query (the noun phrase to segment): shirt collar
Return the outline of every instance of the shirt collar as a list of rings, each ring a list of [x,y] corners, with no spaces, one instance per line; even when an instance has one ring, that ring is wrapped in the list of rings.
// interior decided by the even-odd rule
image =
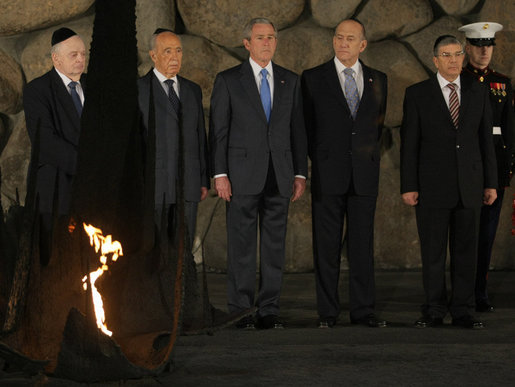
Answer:
[[[355,78],[359,76],[360,75],[362,71],[362,67],[360,62],[358,61],[360,60],[356,60],[356,61],[350,68],[354,71],[355,75]],[[348,68],[342,64],[339,59],[335,56],[334,61],[336,68],[338,74],[342,73],[344,69]]]
[[[250,57],[249,58],[249,62],[251,66],[255,78],[258,78],[263,67],[262,67]],[[273,77],[273,70],[272,61],[270,61],[264,68],[267,70],[270,77]]]
[[[178,79],[176,74],[173,78],[168,78],[161,73],[155,68],[154,67],[153,71],[158,80],[162,83],[169,79],[174,80],[175,84],[178,84]]]
[[[450,82],[443,77],[438,71],[437,73],[437,77],[439,84],[441,88],[442,89],[448,85],[446,84],[453,83],[457,86],[458,90],[461,88],[460,76],[457,77],[454,81]]]
[[[54,67],[55,70],[62,80],[65,85],[68,86],[70,82],[74,81],[62,73],[56,68]],[[75,81],[80,85],[80,80],[79,81]]]

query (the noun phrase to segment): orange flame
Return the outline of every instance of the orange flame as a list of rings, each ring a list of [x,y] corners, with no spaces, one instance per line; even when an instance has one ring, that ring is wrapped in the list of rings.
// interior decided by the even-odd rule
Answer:
[[[112,242],[112,236],[108,235],[104,237],[102,234],[102,230],[90,225],[83,224],[84,229],[90,239],[90,245],[95,247],[95,252],[101,252],[100,260],[101,266],[96,270],[89,274],[93,302],[97,325],[99,329],[107,335],[111,336],[112,332],[108,330],[105,321],[105,315],[103,307],[103,303],[101,295],[95,287],[95,283],[98,278],[103,275],[104,271],[108,271],[107,258],[107,254],[112,254],[111,259],[112,261],[116,261],[118,257],[123,255],[121,243],[117,241]],[[84,290],[87,290],[87,280],[88,276],[86,275],[82,280]]]

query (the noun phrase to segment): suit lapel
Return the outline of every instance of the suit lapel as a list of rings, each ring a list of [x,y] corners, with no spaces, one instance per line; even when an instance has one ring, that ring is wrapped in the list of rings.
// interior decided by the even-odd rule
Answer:
[[[350,115],[350,110],[347,103],[344,93],[341,87],[340,81],[336,69],[333,59],[325,64],[324,73],[324,77],[326,84],[327,88],[331,91],[336,99],[347,111]]]
[[[374,95],[374,81],[371,70],[365,65],[360,61],[362,66],[363,80],[363,93],[360,100],[356,117],[360,114],[361,106],[370,106],[371,101],[370,100]]]
[[[182,77],[178,76],[178,78],[180,86],[180,99],[181,105],[182,119],[184,120],[189,108],[190,107],[196,106],[194,102],[193,103],[194,96],[192,91],[190,87],[187,83]]]
[[[252,105],[257,111],[265,122],[267,122],[266,116],[264,110],[259,93],[253,72],[249,60],[246,61],[241,64],[241,74],[240,81],[242,84],[243,88],[247,94]],[[274,101],[275,99],[275,93],[274,95]],[[275,73],[275,67],[274,70]]]
[[[180,85],[180,98],[181,104],[183,104],[187,106],[190,106],[190,102],[193,97],[193,93],[190,87],[189,86],[182,77],[178,76],[179,81]]]
[[[449,123],[452,129],[454,128],[454,124],[448,107],[444,97],[439,83],[436,74],[430,78],[430,91],[432,98],[437,104],[437,109],[445,114]]]
[[[280,101],[283,95],[284,88],[287,84],[284,78],[284,72],[282,68],[272,63],[273,68],[274,86],[274,90],[272,90],[273,96],[273,103],[270,121],[272,120],[274,115],[274,111],[276,111],[276,115],[278,114],[277,111],[280,105]]]
[[[460,76],[461,97],[460,101],[459,116],[459,128],[465,128],[464,121],[467,116],[467,109],[470,104],[471,94],[471,89],[472,83],[468,81],[465,77]]]
[[[51,75],[52,86],[56,103],[57,104],[61,105],[62,109],[69,118],[69,122],[73,125],[74,130],[78,133],[80,129],[80,118],[70,95],[67,89],[58,73],[53,69]]]
[[[154,91],[154,102],[157,107],[158,103],[166,112],[177,120],[178,120],[178,116],[169,100],[168,96],[163,87],[161,83],[155,75],[151,69],[152,73],[151,78],[153,82],[152,87]]]

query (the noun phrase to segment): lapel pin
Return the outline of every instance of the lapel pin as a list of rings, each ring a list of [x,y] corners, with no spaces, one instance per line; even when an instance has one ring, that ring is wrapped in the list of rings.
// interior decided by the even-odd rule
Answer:
[[[373,81],[373,79],[371,78],[369,78],[369,82],[372,83]]]
[[[283,84],[286,82],[283,80],[280,81],[282,85]]]

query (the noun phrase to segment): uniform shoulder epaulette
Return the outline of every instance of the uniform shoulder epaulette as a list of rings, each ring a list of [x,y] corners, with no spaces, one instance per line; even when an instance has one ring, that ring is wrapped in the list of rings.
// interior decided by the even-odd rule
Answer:
[[[499,77],[510,79],[510,77],[504,74],[500,73],[493,69],[491,69],[491,74],[495,75]]]

